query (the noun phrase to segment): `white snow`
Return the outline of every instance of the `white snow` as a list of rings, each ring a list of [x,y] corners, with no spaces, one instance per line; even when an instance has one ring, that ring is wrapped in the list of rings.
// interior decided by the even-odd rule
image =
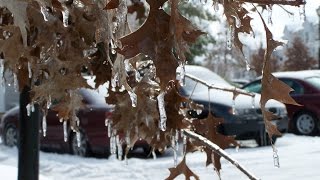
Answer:
[[[129,179],[150,180],[162,180],[169,176],[169,172],[168,168],[173,167],[174,162],[172,150],[168,149],[163,156],[161,156],[156,159],[148,158],[149,159],[141,158],[139,152],[135,153],[134,156],[128,159],[128,166],[125,161],[120,161],[116,159],[115,154],[107,159],[103,158],[99,159],[93,158],[82,158],[66,154],[44,153],[40,152],[40,180],[49,180],[72,179],[83,180],[87,179],[94,180],[125,180]],[[280,168],[275,168],[273,164],[273,153],[271,147],[256,147],[250,142],[246,142],[247,147],[240,148],[238,152],[233,148],[227,149],[227,152],[232,156],[248,170],[254,174],[259,178],[267,180],[271,179],[276,180],[298,179],[311,180],[318,179],[320,175],[318,168],[320,163],[320,137],[313,137],[299,136],[287,134],[283,137],[278,139],[276,145],[280,160]],[[5,147],[4,145],[0,145],[0,179],[12,180],[17,179],[17,149]],[[192,170],[199,175],[200,179],[217,179],[212,165],[205,167],[206,158],[205,153],[197,152],[187,155],[187,163]],[[244,175],[230,163],[222,158],[222,180],[249,179]],[[181,147],[179,150],[179,162],[181,159]],[[177,179],[184,179],[183,175]]]

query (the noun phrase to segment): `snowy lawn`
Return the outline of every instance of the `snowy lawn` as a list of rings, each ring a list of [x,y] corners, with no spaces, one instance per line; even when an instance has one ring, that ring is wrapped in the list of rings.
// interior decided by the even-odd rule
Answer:
[[[151,158],[147,159],[139,157],[138,153],[134,154],[128,161],[128,165],[123,161],[119,161],[112,155],[109,159],[83,158],[77,157],[66,154],[44,153],[40,152],[40,180],[46,180],[77,179],[82,180],[86,179],[103,180],[123,180],[128,179],[151,180],[162,180],[169,176],[169,168],[173,166],[173,154],[169,149],[165,154],[155,160]],[[320,178],[320,173],[319,169],[320,161],[320,137],[314,137],[296,136],[291,134],[287,134],[283,137],[278,139],[276,145],[280,159],[280,168],[275,168],[273,164],[273,153],[271,147],[252,147],[240,148],[238,152],[234,149],[228,149],[227,152],[241,163],[251,172],[263,180],[283,180],[292,179],[314,180]],[[17,148],[10,148],[0,145],[0,180],[15,180],[17,169]],[[206,158],[204,153],[198,152],[187,155],[187,163],[194,172],[199,175],[200,179],[217,179],[212,165],[205,167],[205,162]],[[235,180],[248,179],[241,172],[228,162],[222,159],[222,169],[221,174],[223,180]],[[184,179],[183,175],[177,179]]]

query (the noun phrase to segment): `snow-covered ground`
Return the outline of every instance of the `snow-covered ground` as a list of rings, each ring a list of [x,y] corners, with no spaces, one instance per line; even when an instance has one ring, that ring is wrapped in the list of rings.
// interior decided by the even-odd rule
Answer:
[[[128,161],[128,165],[123,161],[118,161],[113,155],[109,159],[81,158],[66,154],[44,153],[40,152],[40,180],[58,180],[62,179],[97,180],[123,180],[128,179],[151,180],[162,180],[169,176],[169,168],[173,166],[173,154],[169,149],[164,155],[155,159],[151,158],[147,159],[139,157],[138,153],[134,154]],[[287,134],[277,141],[276,145],[280,159],[280,168],[275,168],[273,164],[273,152],[271,147],[250,147],[240,148],[238,152],[234,149],[228,149],[227,152],[258,177],[264,180],[293,180],[297,179],[310,180],[320,179],[320,173],[319,169],[320,163],[320,137],[314,137],[296,136],[291,134]],[[0,180],[15,180],[17,169],[17,148],[10,148],[0,145]],[[200,179],[217,179],[212,165],[205,168],[205,162],[206,158],[204,153],[197,152],[192,154],[187,155],[187,163],[194,172],[199,175]],[[236,180],[246,179],[248,178],[226,160],[222,159],[222,169],[221,174],[223,180]],[[177,179],[184,179],[183,175]]]

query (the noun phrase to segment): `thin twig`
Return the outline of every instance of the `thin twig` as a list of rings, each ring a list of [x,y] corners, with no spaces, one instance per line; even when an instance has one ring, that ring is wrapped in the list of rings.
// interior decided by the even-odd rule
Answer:
[[[253,93],[249,93],[237,88],[223,88],[206,83],[205,81],[198,78],[194,76],[189,74],[185,74],[185,77],[187,77],[206,86],[211,89],[213,89],[225,91],[234,93],[239,94],[241,94],[253,97],[256,95]]]
[[[204,145],[209,148],[222,157],[223,157],[230,162],[237,168],[246,175],[249,179],[253,180],[257,180],[260,178],[258,178],[247,170],[234,159],[222,149],[218,146],[206,138],[196,133],[189,130],[183,130],[183,134],[190,138],[191,138],[198,141]]]
[[[279,5],[283,5],[298,6],[306,4],[305,0],[294,0],[296,1],[288,0],[237,0],[241,3],[256,3],[260,5],[275,5],[275,4]]]

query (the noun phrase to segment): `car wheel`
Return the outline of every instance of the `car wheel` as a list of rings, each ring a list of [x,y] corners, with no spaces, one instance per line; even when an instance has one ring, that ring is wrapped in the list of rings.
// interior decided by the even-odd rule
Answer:
[[[306,135],[314,135],[317,133],[318,129],[318,121],[316,117],[312,114],[308,112],[303,112],[299,114],[294,118],[294,132],[295,134]]]
[[[78,144],[77,133],[72,133],[71,137],[70,146],[71,154],[77,155],[78,156],[85,157],[89,155],[89,146],[85,133],[84,133],[80,131],[80,144]],[[78,146],[79,145],[81,146]]]
[[[17,128],[13,125],[9,125],[5,128],[4,135],[4,143],[5,145],[10,147],[17,146],[18,142],[18,135]]]

